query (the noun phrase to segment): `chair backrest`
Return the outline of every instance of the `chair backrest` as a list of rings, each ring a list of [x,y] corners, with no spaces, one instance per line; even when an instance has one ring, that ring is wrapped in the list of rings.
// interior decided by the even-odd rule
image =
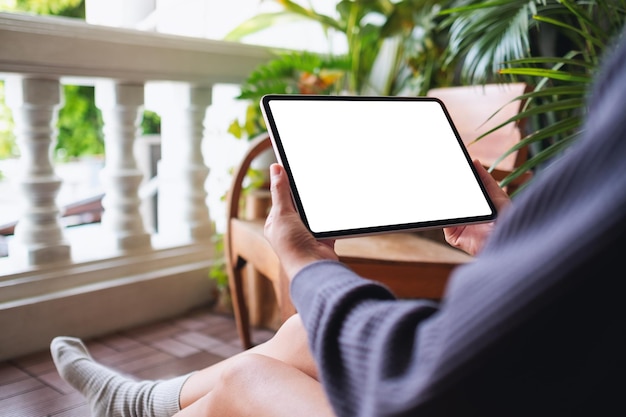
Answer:
[[[459,86],[431,89],[426,95],[441,99],[449,113],[472,159],[479,159],[485,167],[489,167],[503,154],[521,140],[524,126],[523,120],[517,123],[510,123],[495,131],[476,142],[472,143],[477,137],[518,114],[523,103],[515,99],[525,93],[528,87],[526,83],[505,83],[501,84],[490,84],[474,86]],[[511,154],[499,163],[496,168],[509,173],[524,162],[527,157],[527,152],[524,148]]]

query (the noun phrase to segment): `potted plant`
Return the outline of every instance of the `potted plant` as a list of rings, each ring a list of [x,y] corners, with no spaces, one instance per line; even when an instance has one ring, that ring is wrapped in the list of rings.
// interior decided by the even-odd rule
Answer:
[[[243,121],[235,119],[229,127],[228,132],[237,138],[252,138],[267,130],[260,110],[259,101],[263,95],[271,93],[280,94],[335,94],[340,92],[343,78],[347,69],[347,61],[340,57],[326,56],[305,51],[301,52],[279,52],[276,58],[264,64],[259,65],[247,78],[241,86],[241,90],[237,99],[249,101]]]
[[[340,0],[336,4],[337,17],[318,13],[313,7],[304,7],[291,0],[273,0],[283,8],[280,12],[259,14],[244,22],[228,34],[224,39],[238,41],[251,34],[288,20],[302,19],[319,23],[324,31],[338,33],[344,38],[347,51],[344,56],[334,58],[341,62],[340,69],[345,75],[342,79],[342,91],[352,94],[396,95],[401,94],[423,94],[433,86],[448,85],[452,79],[452,72],[442,67],[440,59],[429,59],[444,51],[446,35],[441,33],[439,10],[448,2],[429,0],[372,1],[368,0]]]
[[[523,80],[535,87],[533,91],[518,98],[525,101],[525,109],[517,117],[530,119],[530,129],[517,148],[529,147],[530,159],[509,176],[504,184],[530,170],[535,170],[548,164],[554,156],[564,151],[579,134],[585,112],[584,104],[589,85],[600,60],[616,35],[620,33],[626,21],[626,9],[623,2],[608,0],[591,2],[568,0],[504,0],[496,3],[482,0],[457,0],[454,7],[442,12],[449,17],[443,23],[449,30],[450,39],[447,51],[448,59],[462,62],[461,76],[464,83],[479,84],[491,80]]]
[[[225,40],[238,41],[246,36],[293,18],[318,22],[325,31],[334,31],[344,36],[348,51],[343,55],[322,54],[305,51],[278,51],[276,58],[257,67],[242,84],[238,99],[245,100],[249,103],[243,120],[235,119],[227,129],[236,139],[252,139],[267,130],[260,111],[259,100],[263,95],[271,93],[294,94],[332,94],[423,95],[432,87],[450,85],[453,78],[453,65],[443,66],[439,56],[443,53],[446,37],[439,24],[442,19],[439,13],[444,2],[429,0],[374,1],[364,0],[341,0],[336,4],[337,16],[329,16],[318,12],[311,7],[304,7],[291,0],[275,0],[284,10],[274,13],[265,13],[255,16],[239,25],[226,36]],[[269,152],[266,164],[253,166],[249,173],[250,188],[255,188],[267,181],[265,172],[274,155]]]
[[[334,31],[344,35],[348,50],[344,55],[320,54],[304,51],[279,51],[275,59],[256,68],[242,84],[239,99],[249,102],[243,121],[235,119],[227,129],[234,137],[251,139],[267,130],[258,103],[263,95],[271,93],[294,94],[331,94],[424,95],[431,87],[451,84],[453,75],[452,66],[444,67],[439,56],[443,52],[445,44],[438,22],[441,2],[430,0],[404,0],[396,2],[387,1],[343,0],[336,3],[337,17],[321,14],[311,7],[306,8],[290,0],[274,0],[284,8],[281,12],[259,14],[244,22],[229,33],[224,39],[235,41],[289,19],[305,19],[319,23],[325,31]],[[263,180],[263,175],[253,169],[250,174],[254,184]]]

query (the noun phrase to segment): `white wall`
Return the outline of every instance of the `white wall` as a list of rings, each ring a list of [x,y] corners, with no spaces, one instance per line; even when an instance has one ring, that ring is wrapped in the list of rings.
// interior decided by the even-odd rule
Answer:
[[[258,14],[279,11],[283,9],[277,2],[268,0],[98,0],[86,0],[86,16],[89,23],[118,27],[134,28],[172,34],[215,39],[221,39],[234,28],[244,21]],[[331,46],[319,25],[313,22],[300,21],[292,23],[286,23],[249,36],[243,42],[270,46],[326,52],[331,48],[335,51],[343,49],[342,42],[334,39]],[[325,0],[304,1],[299,2],[307,7],[311,3],[318,12],[334,16],[336,2]]]
[[[88,23],[117,27],[134,28],[136,24],[146,18],[155,8],[155,0],[86,0],[85,4],[86,8],[86,19]]]
[[[242,22],[258,14],[279,11],[283,9],[275,1],[243,0],[156,0],[156,7],[158,16],[156,26],[159,32],[220,39]],[[294,49],[303,49],[324,52],[328,52],[329,44],[319,25],[313,22],[300,21],[300,22],[281,25],[247,37],[243,42]],[[334,15],[336,2],[325,0],[315,0],[311,1],[318,12]],[[299,2],[306,6],[310,2]]]

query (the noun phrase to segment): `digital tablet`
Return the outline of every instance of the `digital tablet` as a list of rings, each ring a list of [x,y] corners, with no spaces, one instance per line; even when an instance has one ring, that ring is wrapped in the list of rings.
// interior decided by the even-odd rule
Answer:
[[[432,228],[491,221],[496,218],[496,210],[477,174],[465,147],[444,105],[439,99],[426,97],[287,95],[266,95],[261,100],[261,107],[277,159],[287,173],[294,203],[305,225],[316,238],[340,238],[360,235]]]

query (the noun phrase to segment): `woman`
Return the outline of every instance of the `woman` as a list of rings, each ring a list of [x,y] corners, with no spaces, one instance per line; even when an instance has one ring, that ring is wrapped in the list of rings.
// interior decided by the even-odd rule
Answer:
[[[622,40],[600,73],[588,103],[590,110],[582,137],[561,159],[541,173],[511,207],[493,180],[477,165],[481,176],[502,214],[491,236],[489,224],[446,229],[448,241],[478,257],[454,272],[441,304],[425,300],[398,300],[380,284],[360,278],[336,260],[332,242],[318,242],[306,231],[292,205],[284,170],[275,164],[271,169],[272,208],[264,229],[291,281],[291,296],[300,315],[289,319],[272,340],[209,368],[168,381],[130,381],[93,361],[79,339],[55,338],[50,347],[60,375],[88,398],[95,416],[309,416],[431,416],[626,415],[625,405],[620,399],[624,388],[626,333],[622,253],[626,243],[626,113],[626,43]]]

